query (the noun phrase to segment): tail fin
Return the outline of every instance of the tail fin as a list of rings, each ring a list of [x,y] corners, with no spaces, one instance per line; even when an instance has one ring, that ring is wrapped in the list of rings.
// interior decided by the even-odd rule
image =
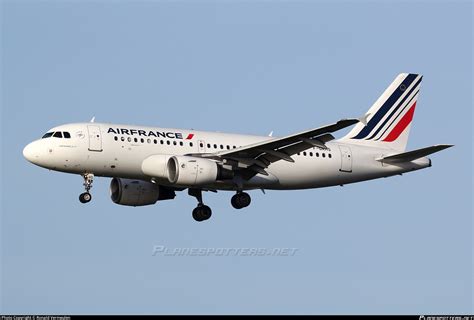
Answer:
[[[377,100],[368,111],[361,121],[344,137],[340,140],[346,140],[352,143],[391,149],[401,151],[405,150],[420,88],[422,76],[417,74],[411,74],[403,73],[398,75],[391,84]]]

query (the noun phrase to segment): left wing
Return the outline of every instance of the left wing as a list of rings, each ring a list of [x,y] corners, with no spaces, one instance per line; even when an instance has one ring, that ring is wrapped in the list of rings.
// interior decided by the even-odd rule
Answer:
[[[281,160],[294,162],[291,156],[307,149],[315,147],[326,149],[325,143],[335,138],[330,133],[334,132],[353,125],[359,122],[359,119],[344,119],[332,124],[280,138],[275,138],[234,149],[210,154],[200,154],[199,156],[225,160],[223,164],[228,164],[233,167],[237,166],[243,169],[248,169],[243,178],[248,179],[258,173],[268,175],[265,169],[272,163]]]

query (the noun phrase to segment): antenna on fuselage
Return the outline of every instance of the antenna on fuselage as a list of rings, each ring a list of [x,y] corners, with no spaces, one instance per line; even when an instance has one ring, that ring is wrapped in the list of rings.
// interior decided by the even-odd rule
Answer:
[[[94,115],[90,121],[90,123],[94,123],[95,119],[95,117]]]

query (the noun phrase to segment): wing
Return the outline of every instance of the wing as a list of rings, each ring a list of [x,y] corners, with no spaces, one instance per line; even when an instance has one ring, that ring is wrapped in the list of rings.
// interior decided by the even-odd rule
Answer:
[[[201,154],[198,156],[213,158],[233,167],[242,169],[243,179],[248,179],[258,173],[267,175],[265,169],[272,163],[280,160],[294,162],[291,156],[307,149],[314,147],[327,149],[325,143],[334,139],[331,133],[353,125],[361,121],[357,119],[344,119],[332,124],[291,135],[279,138],[274,138],[264,141],[234,149],[210,154]]]

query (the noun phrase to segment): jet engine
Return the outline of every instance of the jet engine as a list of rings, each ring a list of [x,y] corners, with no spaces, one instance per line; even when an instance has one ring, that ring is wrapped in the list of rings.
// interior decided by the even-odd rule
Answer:
[[[113,178],[110,185],[111,198],[114,203],[122,205],[133,206],[142,206],[154,204],[158,201],[163,200],[175,199],[175,194],[174,190],[170,189],[151,183],[145,181],[129,179]]]
[[[214,161],[197,157],[187,156],[173,156],[168,159],[167,166],[167,176],[170,183],[178,185],[189,186],[202,185],[216,182],[218,180],[233,179],[233,172],[223,168]]]

